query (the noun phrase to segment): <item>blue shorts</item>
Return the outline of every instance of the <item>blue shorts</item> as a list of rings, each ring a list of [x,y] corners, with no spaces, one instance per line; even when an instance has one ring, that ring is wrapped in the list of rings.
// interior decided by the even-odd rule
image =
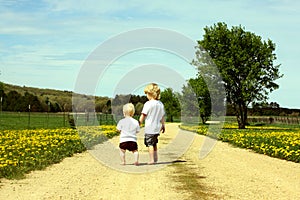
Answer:
[[[159,134],[145,134],[144,141],[144,143],[146,146],[147,147],[151,146],[156,147],[158,142],[158,138]]]

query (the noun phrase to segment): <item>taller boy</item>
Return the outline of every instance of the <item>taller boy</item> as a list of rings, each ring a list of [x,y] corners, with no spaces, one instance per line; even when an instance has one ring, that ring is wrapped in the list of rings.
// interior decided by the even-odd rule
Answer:
[[[158,158],[157,149],[158,137],[160,133],[160,131],[165,132],[164,118],[165,112],[163,102],[159,101],[160,97],[160,89],[158,85],[154,83],[151,83],[145,87],[144,91],[147,96],[148,100],[144,105],[141,115],[139,119],[139,123],[142,124],[145,119],[145,134],[144,143],[148,148],[150,158],[150,162],[147,164],[153,164],[157,162]]]

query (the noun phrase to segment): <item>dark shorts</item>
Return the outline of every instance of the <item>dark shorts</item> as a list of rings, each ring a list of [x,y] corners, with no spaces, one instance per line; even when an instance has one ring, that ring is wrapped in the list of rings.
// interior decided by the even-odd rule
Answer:
[[[147,147],[151,146],[156,147],[156,146],[158,142],[158,138],[159,134],[145,134],[144,141],[144,143],[146,146]]]
[[[126,141],[128,142],[123,142],[119,144],[119,148],[123,149],[124,150],[134,151],[138,150],[138,147],[136,142],[130,141]]]

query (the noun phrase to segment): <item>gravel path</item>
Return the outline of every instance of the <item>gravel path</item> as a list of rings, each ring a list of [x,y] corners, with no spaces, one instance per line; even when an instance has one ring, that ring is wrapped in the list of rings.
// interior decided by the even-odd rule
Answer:
[[[132,153],[126,153],[127,166],[119,166],[118,147],[118,138],[114,138],[107,144],[103,144],[88,152],[81,153],[65,159],[60,163],[53,165],[42,171],[35,171],[27,175],[26,179],[18,180],[0,179],[0,199],[22,199],[26,200],[55,199],[147,199],[190,199],[191,192],[183,189],[181,181],[176,179],[178,169],[173,163],[177,161],[185,161],[179,164],[184,165],[198,175],[202,187],[198,190],[207,190],[207,199],[300,199],[300,164],[272,158],[243,149],[235,148],[226,143],[217,142],[212,152],[203,159],[199,159],[199,151],[205,137],[186,132],[180,132],[177,124],[168,124],[166,134],[161,135],[159,139],[159,161],[157,165],[146,165],[148,159],[147,150],[142,143],[142,132],[139,137],[140,166],[132,166]],[[103,151],[106,147],[108,151]]]

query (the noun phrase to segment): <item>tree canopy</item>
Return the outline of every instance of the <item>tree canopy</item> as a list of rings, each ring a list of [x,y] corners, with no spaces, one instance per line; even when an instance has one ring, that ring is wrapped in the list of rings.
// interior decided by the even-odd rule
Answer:
[[[205,33],[203,39],[198,41],[198,45],[196,48],[196,59],[192,62],[197,65],[199,60],[203,61],[202,56],[204,51],[208,53],[217,67],[222,77],[226,93],[227,102],[231,104],[234,108],[236,113],[239,128],[245,128],[247,121],[247,108],[250,103],[263,102],[268,99],[268,94],[278,88],[279,86],[275,81],[282,76],[279,71],[280,65],[274,65],[274,60],[276,60],[275,49],[275,45],[269,38],[267,41],[263,41],[261,37],[247,31],[242,26],[233,26],[230,30],[226,24],[221,22],[209,27],[204,28]],[[201,65],[198,65],[199,72],[201,75]]]
[[[161,99],[160,99],[163,103],[165,108],[166,114],[166,121],[171,122],[173,122],[175,117],[179,118],[180,116],[180,105],[178,97],[178,94],[176,97],[176,95],[171,88],[167,88],[161,92]]]
[[[197,77],[199,78],[189,80],[189,83],[193,89],[193,90],[196,94],[197,98],[197,101],[199,105],[199,113],[203,124],[208,120],[211,114],[211,100],[209,91],[207,86],[206,85],[205,81],[202,76]]]

